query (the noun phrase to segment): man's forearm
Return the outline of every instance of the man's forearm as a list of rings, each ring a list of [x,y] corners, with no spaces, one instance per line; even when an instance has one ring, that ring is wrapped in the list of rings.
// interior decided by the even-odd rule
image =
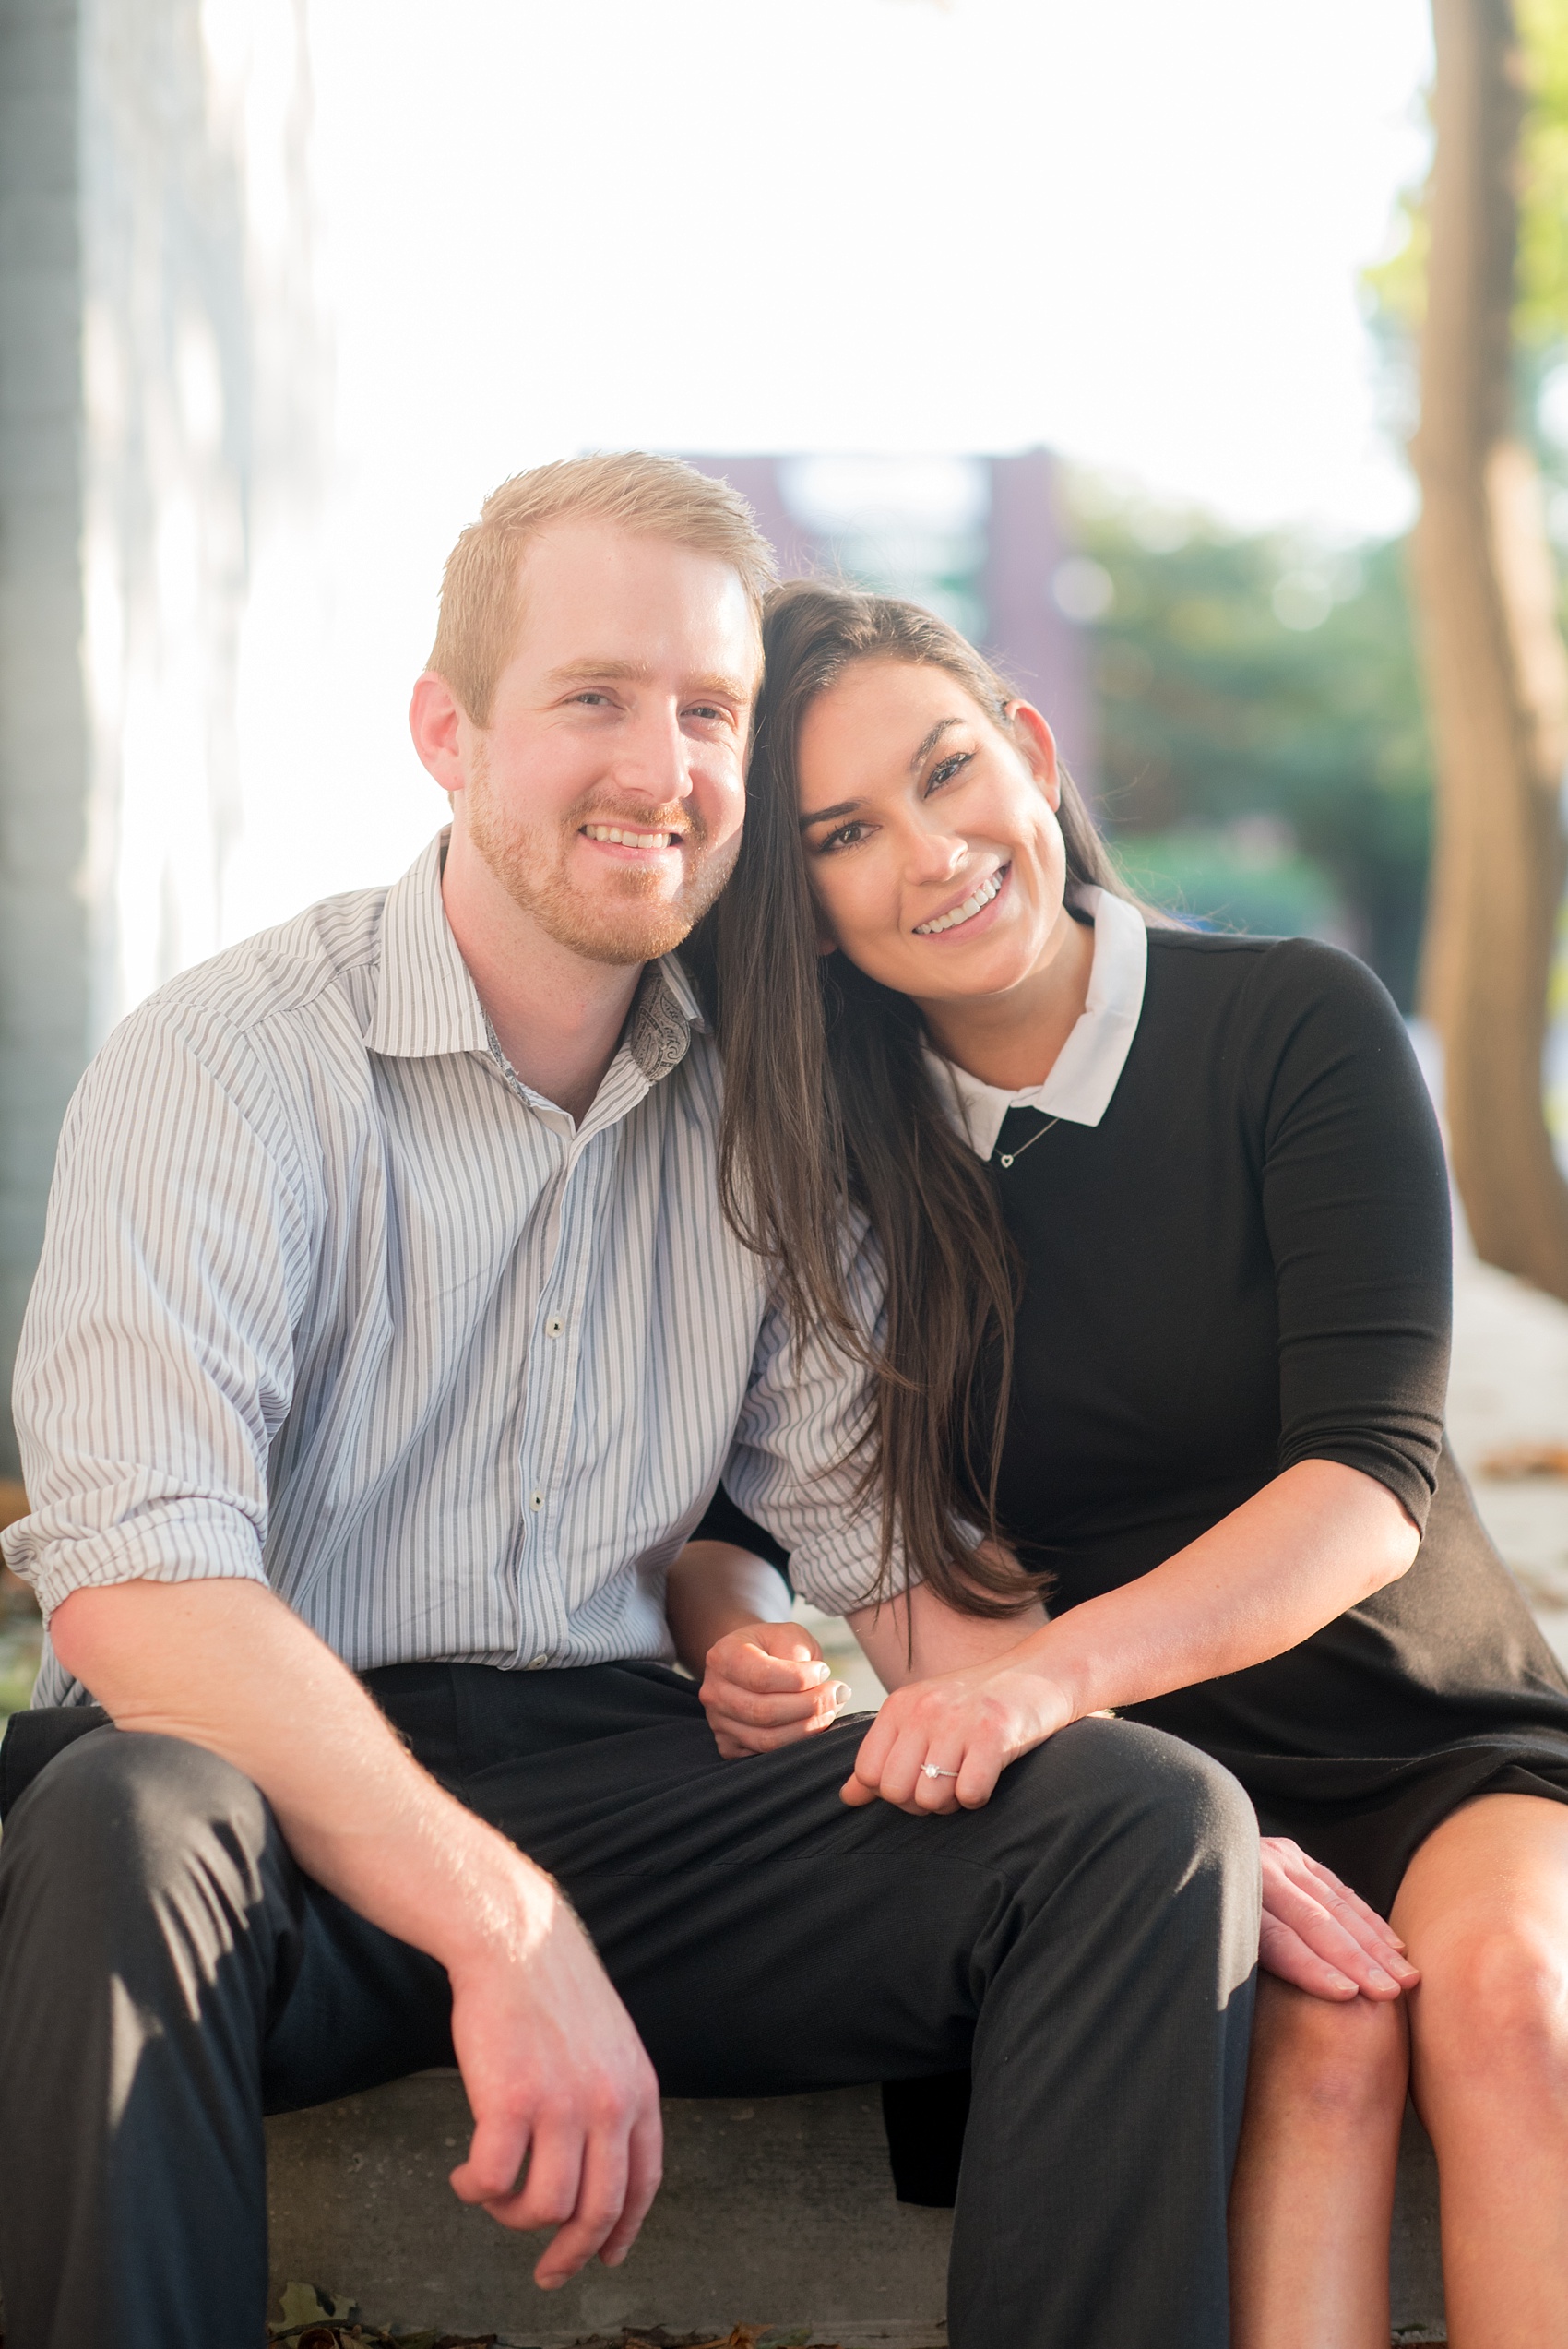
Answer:
[[[485,1951],[525,1958],[550,1924],[560,1900],[550,1878],[496,1832],[446,1795],[410,1755],[353,1675],[284,1604],[259,1583],[231,1580],[169,1584],[142,1580],[76,1592],[55,1611],[49,1628],[59,1659],[126,1732],[164,1733],[203,1746],[239,1768],[266,1795],[293,1854],[306,1873],[386,1930],[434,1956],[450,1969]]]
[[[782,1575],[771,1564],[733,1544],[704,1539],[687,1544],[670,1569],[666,1596],[667,1616],[679,1659],[699,1679],[709,1650],[728,1633],[755,1623],[787,1621],[791,1614],[791,1593]]]

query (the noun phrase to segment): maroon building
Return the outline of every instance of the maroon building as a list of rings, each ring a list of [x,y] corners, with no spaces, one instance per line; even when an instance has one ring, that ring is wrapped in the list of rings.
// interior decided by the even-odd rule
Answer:
[[[778,554],[783,576],[841,577],[930,603],[964,626],[1016,686],[1045,711],[1074,776],[1092,793],[1096,771],[1094,711],[1085,629],[1059,607],[1052,583],[1072,553],[1062,521],[1054,458],[1038,448],[1017,455],[950,460],[968,479],[968,509],[959,517],[910,513],[905,529],[898,512],[899,460],[820,460],[779,455],[691,456],[699,470],[728,480],[746,497]],[[837,463],[849,484],[827,510],[810,494],[813,467]],[[861,475],[869,510],[863,518],[854,511],[853,486]]]

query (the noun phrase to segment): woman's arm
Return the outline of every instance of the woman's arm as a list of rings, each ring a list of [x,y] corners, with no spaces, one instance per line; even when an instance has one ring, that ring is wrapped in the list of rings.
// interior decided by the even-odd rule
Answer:
[[[1289,1650],[1409,1568],[1420,1536],[1397,1498],[1372,1477],[1333,1461],[1310,1459],[1286,1470],[1235,1511],[1148,1574],[1070,1609],[1004,1653],[905,1683],[892,1693],[862,1745],[844,1798],[853,1805],[880,1797],[916,1813],[946,1811],[985,1804],[1006,1764],[1078,1718],[1241,1670]],[[904,1651],[908,1635],[898,1609],[863,1610],[850,1621],[874,1666]],[[940,1636],[934,1619],[922,1631],[927,1647]],[[916,1620],[935,1603],[918,1592]]]
[[[1002,1767],[1075,1717],[1240,1669],[1281,1651],[1408,1568],[1420,1539],[1398,1500],[1374,1480],[1332,1461],[1305,1461],[1287,1471],[1231,1515],[1153,1572],[1027,1633],[956,1615],[922,1586],[897,1604],[851,1617],[861,1645],[893,1692],[862,1744],[844,1799],[855,1805],[881,1796],[916,1813],[950,1811],[986,1801]],[[1261,1839],[1264,1914],[1261,1961],[1267,1970],[1320,1998],[1390,2000],[1419,1980],[1398,1937],[1357,1894],[1286,1838]],[[924,1762],[956,1774],[926,1779]],[[1011,1632],[1015,1644],[1003,1653],[997,1635]]]

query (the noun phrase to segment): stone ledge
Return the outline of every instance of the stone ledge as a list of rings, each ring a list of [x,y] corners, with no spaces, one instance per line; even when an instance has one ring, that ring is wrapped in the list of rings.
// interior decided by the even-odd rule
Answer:
[[[364,2095],[267,2122],[273,2305],[292,2279],[357,2300],[367,2321],[388,2327],[489,2331],[529,2349],[563,2349],[587,2336],[636,2325],[725,2334],[738,2320],[851,2349],[942,2349],[949,2214],[899,2204],[893,2194],[874,2088],[747,2102],[666,2100],[666,2183],[626,2263],[615,2271],[594,2267],[558,2295],[540,2294],[529,2275],[542,2238],[513,2236],[453,2198],[445,2179],[467,2143],[469,2116],[456,2072],[422,2073]],[[1409,2343],[1443,2340],[1434,2160],[1423,2130],[1408,2116],[1390,2261],[1396,2339]]]

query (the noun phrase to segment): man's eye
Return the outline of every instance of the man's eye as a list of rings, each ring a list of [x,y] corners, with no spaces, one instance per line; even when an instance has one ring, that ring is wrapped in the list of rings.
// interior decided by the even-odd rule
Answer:
[[[609,696],[597,691],[589,690],[574,697],[575,700],[584,706],[609,706]]]
[[[728,712],[717,707],[708,705],[696,705],[687,714],[701,720],[719,722],[724,721],[728,716]]]
[[[973,754],[965,753],[955,755],[940,762],[932,771],[928,783],[928,791],[936,789],[970,763]]]

